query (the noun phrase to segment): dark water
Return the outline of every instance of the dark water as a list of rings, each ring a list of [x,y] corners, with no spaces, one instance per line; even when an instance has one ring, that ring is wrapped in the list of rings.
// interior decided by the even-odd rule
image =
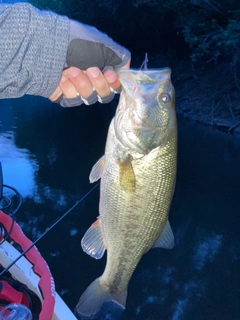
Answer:
[[[239,234],[240,218],[240,138],[199,125],[179,120],[179,145],[178,178],[170,215],[170,220],[176,239],[176,245],[173,250],[153,249],[143,257],[130,282],[126,311],[122,319],[129,320],[217,320],[240,320],[240,238]],[[2,163],[5,183],[16,187],[24,197],[24,202],[17,220],[27,235],[34,241],[58,217],[68,209],[92,187],[87,179],[92,166],[103,153],[108,126],[115,109],[114,103],[110,106],[98,105],[68,109],[64,109],[43,99],[26,97],[21,99],[1,101],[0,124],[0,159]],[[86,230],[98,215],[99,188],[98,188],[39,242],[37,246],[49,265],[55,279],[57,291],[72,309],[81,294],[91,282],[102,273],[105,265],[105,258],[98,261],[89,257],[81,251],[80,241]]]

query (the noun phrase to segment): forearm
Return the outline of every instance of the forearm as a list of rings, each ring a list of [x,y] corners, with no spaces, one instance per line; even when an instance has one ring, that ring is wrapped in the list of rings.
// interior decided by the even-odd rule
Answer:
[[[0,98],[11,98],[23,96],[25,94],[38,95],[49,97],[55,90],[59,82],[66,59],[66,54],[69,41],[69,34],[70,26],[68,19],[50,12],[39,11],[28,3],[17,3],[13,5],[8,5],[0,4]]]

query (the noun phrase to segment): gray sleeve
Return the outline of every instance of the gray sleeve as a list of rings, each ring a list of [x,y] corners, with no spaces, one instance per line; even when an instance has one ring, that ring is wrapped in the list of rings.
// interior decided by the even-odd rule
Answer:
[[[59,82],[66,59],[66,54],[69,41],[69,36],[70,26],[69,19],[47,11],[40,11],[29,4],[25,3],[17,3],[13,5],[0,4],[0,98],[11,98],[23,96],[25,94],[38,95],[49,97],[55,90]]]

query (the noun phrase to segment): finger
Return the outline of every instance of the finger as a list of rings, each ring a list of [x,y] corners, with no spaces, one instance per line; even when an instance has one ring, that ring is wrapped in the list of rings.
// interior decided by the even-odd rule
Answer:
[[[106,79],[109,85],[113,90],[117,91],[120,87],[121,85],[116,72],[112,70],[107,70],[104,74],[104,76]]]
[[[56,101],[62,94],[62,92],[59,86],[58,86],[54,92],[49,98],[51,101]]]
[[[92,83],[86,74],[81,70],[75,67],[70,67],[68,70],[68,77],[69,79],[72,83],[76,90],[83,98],[87,98],[92,94],[93,90],[93,85]]]
[[[91,67],[93,68],[89,68],[86,70],[86,74],[90,80],[92,84],[92,85],[95,89],[100,97],[105,97],[109,95],[111,93],[110,88],[108,82],[102,73],[99,68],[95,67]]]
[[[109,85],[113,90],[118,91],[120,89],[121,85],[117,74],[114,70],[110,69],[104,73],[104,75],[106,79],[109,84]],[[129,60],[126,65],[121,68],[127,69],[130,68],[130,60]]]
[[[62,92],[66,98],[73,98],[77,96],[78,94],[78,92],[72,83],[67,76],[64,75],[63,74],[59,83],[59,86]]]

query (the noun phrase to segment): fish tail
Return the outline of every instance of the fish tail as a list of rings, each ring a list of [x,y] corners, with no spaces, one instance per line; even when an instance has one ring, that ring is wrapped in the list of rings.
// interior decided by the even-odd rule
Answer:
[[[103,304],[110,301],[114,302],[123,309],[125,309],[126,300],[127,294],[127,290],[122,294],[111,293],[109,289],[103,282],[100,277],[99,277],[89,285],[89,286],[82,295],[76,307],[76,313],[81,316],[86,317],[94,316],[100,311]]]

